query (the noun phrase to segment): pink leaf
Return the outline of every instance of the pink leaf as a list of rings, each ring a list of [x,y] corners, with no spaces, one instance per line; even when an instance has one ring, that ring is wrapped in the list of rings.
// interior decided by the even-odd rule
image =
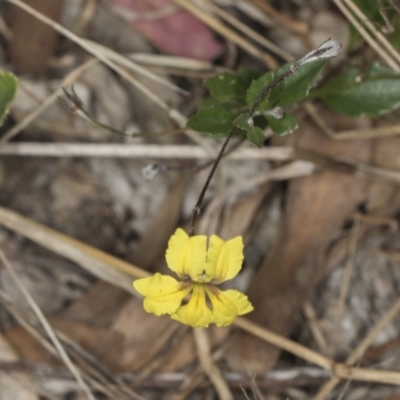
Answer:
[[[205,60],[211,60],[221,54],[223,47],[221,43],[215,39],[213,32],[206,26],[189,13],[177,7],[173,7],[174,3],[169,0],[109,0],[112,5],[116,6],[121,10],[126,9],[126,16],[134,15],[130,22],[133,27],[149,39],[154,46],[166,53],[181,56]],[[142,13],[143,18],[139,18]],[[157,13],[158,17],[154,18]],[[150,14],[153,18],[149,18]]]

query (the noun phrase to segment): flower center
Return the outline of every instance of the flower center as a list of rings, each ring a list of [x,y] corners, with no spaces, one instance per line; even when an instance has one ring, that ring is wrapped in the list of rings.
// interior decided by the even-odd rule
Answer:
[[[196,282],[201,283],[206,283],[210,282],[210,278],[203,270],[203,273],[196,276],[197,277],[193,280]]]

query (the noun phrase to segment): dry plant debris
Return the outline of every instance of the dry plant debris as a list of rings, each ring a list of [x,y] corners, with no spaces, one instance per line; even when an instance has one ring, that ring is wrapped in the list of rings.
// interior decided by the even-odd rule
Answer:
[[[328,109],[334,94],[323,92],[324,85],[347,71],[357,75],[349,84],[349,94],[354,95],[354,84],[367,89],[373,79],[390,79],[395,89],[400,68],[400,17],[398,0],[261,1],[163,0],[77,0],[73,1],[8,0],[0,4],[0,69],[15,73],[19,87],[14,102],[12,90],[0,109],[9,110],[0,132],[0,397],[5,400],[158,399],[214,398],[229,399],[400,399],[400,286],[398,217],[400,210],[400,126],[398,106],[389,89],[381,102],[388,114],[365,110],[350,107],[356,119]],[[245,247],[243,269],[236,279],[222,285],[222,290],[246,292],[255,310],[228,327],[188,328],[166,317],[157,318],[146,313],[131,281],[168,271],[164,260],[168,241],[179,226],[188,232],[198,218],[195,235],[242,236]],[[193,117],[206,94],[203,78],[214,96],[221,98],[215,76],[233,79],[243,66],[259,72],[255,79],[297,58],[290,72],[338,52],[336,41],[344,48],[314,84],[317,89],[306,101],[278,102],[268,115],[269,126],[259,134],[256,118],[262,110],[258,106],[277,88],[272,84],[261,97],[254,85],[249,114],[237,115],[235,129],[247,131],[248,138],[261,149],[234,136],[202,200],[201,215],[191,214],[223,141],[194,132]],[[288,136],[276,136],[279,132],[295,131]],[[282,127],[276,122],[283,118],[289,125]]]

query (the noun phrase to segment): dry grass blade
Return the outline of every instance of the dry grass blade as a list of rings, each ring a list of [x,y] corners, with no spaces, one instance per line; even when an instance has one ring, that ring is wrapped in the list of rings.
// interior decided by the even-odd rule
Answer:
[[[270,51],[283,58],[284,60],[289,61],[293,59],[291,55],[257,33],[246,25],[241,22],[208,0],[202,0],[202,4],[203,4],[214,13],[226,21],[247,36]]]
[[[314,121],[328,137],[334,140],[342,140],[363,139],[380,138],[387,137],[396,136],[400,134],[400,125],[384,126],[373,128],[348,130],[344,131],[336,132],[329,127],[320,115],[317,109],[311,102],[308,101],[304,103],[304,108],[306,111]]]
[[[102,53],[109,59],[142,75],[171,89],[183,95],[188,96],[190,93],[182,89],[176,85],[158,76],[151,72],[147,69],[140,66],[130,59],[126,57],[121,55],[114,51],[102,45],[92,41],[85,39],[87,43]]]
[[[356,368],[347,366],[343,364],[338,364],[334,370],[335,375],[341,378],[348,379],[364,381],[369,382],[378,382],[383,384],[387,384],[400,385],[400,373],[396,371],[383,371],[370,369]]]
[[[129,54],[128,57],[138,63],[147,65],[151,66],[155,66],[169,68],[176,68],[187,69],[197,71],[213,71],[220,67],[215,66],[211,63],[206,61],[189,58],[156,54],[136,53],[134,54]]]
[[[323,330],[321,325],[317,319],[317,316],[314,308],[308,300],[303,307],[303,311],[306,317],[312,334],[318,346],[321,351],[326,352],[327,347],[327,343],[324,335]]]
[[[94,143],[90,144],[78,143],[46,143],[20,142],[18,143],[11,143],[4,146],[0,147],[0,155],[21,156],[60,157],[97,157],[120,158],[161,159],[171,159],[175,160],[184,159],[210,160],[214,159],[213,155],[209,153],[203,148],[199,146],[189,145],[171,145],[131,144],[127,143],[121,144],[112,143],[108,144],[102,144]],[[271,160],[284,161],[292,158],[294,152],[292,147],[272,147],[263,149],[249,148],[242,148],[235,151],[226,156],[229,159],[241,160],[245,159],[254,160]]]
[[[398,52],[394,48],[382,33],[377,30],[373,23],[369,21],[367,17],[361,10],[352,0],[343,0],[352,11],[365,25],[376,38],[380,43],[381,46],[385,48],[389,56],[396,61],[399,67],[400,61],[400,56]]]
[[[400,299],[389,312],[371,332],[350,357],[347,361],[347,365],[336,362],[324,356],[286,338],[261,327],[244,318],[240,317],[234,321],[234,325],[272,344],[297,356],[331,371],[335,376],[323,387],[330,385],[330,391],[324,392],[323,397],[315,397],[314,400],[321,400],[340,382],[340,378],[350,379],[354,379],[372,382],[387,383],[395,385],[400,385],[400,372],[375,370],[350,367],[360,356],[360,350],[364,351],[372,342],[381,329],[391,320],[400,308]]]
[[[170,400],[183,400],[201,384],[206,377],[204,371],[200,365],[194,369],[189,376],[186,376],[182,384],[177,391],[177,392],[172,395]],[[223,356],[233,341],[229,340],[224,343],[216,350],[212,354],[212,359],[215,363]]]
[[[345,16],[361,35],[371,47],[387,64],[387,65],[399,73],[400,68],[397,62],[384,50],[380,44],[376,42],[372,36],[361,24],[349,10],[345,5],[342,0],[333,0],[336,5]]]
[[[84,358],[81,357],[83,351],[80,347],[77,352],[78,346],[76,344],[59,331],[56,331],[58,338],[65,344],[69,346],[69,350],[79,364],[79,370],[86,380],[95,389],[113,399],[117,398],[122,400],[127,398],[124,396],[121,397],[121,391],[129,394],[129,399],[145,400],[145,399],[126,387],[126,384],[122,382],[115,385],[115,379],[111,379],[112,385],[102,374],[104,367],[96,370],[85,361],[88,357],[86,352]],[[0,302],[4,307],[18,322],[24,329],[28,332],[52,355],[56,358],[60,358],[60,355],[48,339],[44,337],[41,331],[36,328],[37,321],[32,319],[33,315],[23,311],[16,307],[12,300],[6,293],[0,290]],[[119,382],[119,378],[116,379]]]
[[[339,327],[339,323],[342,317],[343,313],[345,309],[346,301],[348,293],[350,287],[351,279],[354,267],[354,261],[356,253],[359,234],[359,230],[361,222],[360,216],[356,215],[354,219],[354,224],[351,233],[351,237],[349,241],[349,245],[348,258],[346,264],[344,275],[342,281],[341,288],[339,296],[337,303],[335,317],[336,319],[334,323],[335,328],[334,329],[336,332]]]
[[[142,270],[114,257],[43,226],[18,215],[11,211],[0,207],[0,224],[21,234],[54,251],[71,259],[101,278],[112,282],[130,292],[134,292],[131,286],[131,276],[138,278],[144,277],[149,275],[146,271]],[[384,375],[385,371],[379,371],[375,374],[372,370],[367,370],[363,376],[363,369],[353,369],[343,366],[324,356],[284,337],[268,330],[243,318],[239,317],[235,320],[234,325],[278,347],[334,373],[338,368],[338,374],[342,377],[372,380],[378,382],[390,380],[389,383],[400,384],[400,373],[387,371],[389,377],[385,380]],[[355,351],[347,361],[348,365],[354,363],[372,342],[376,336],[396,314],[400,309],[400,299],[382,319]],[[117,273],[118,279],[113,282],[109,275],[110,271]],[[335,386],[341,379],[333,378]],[[97,271],[100,265],[102,269],[102,275]],[[49,244],[55,237],[56,241]]]
[[[99,278],[118,286],[131,293],[136,294],[132,286],[132,277],[143,277],[148,276],[147,272],[137,267],[65,235],[33,221],[5,208],[0,207],[0,224],[26,237],[48,249],[75,262]]]
[[[7,1],[24,10],[46,24],[50,26],[58,32],[77,44],[91,54],[97,58],[133,85],[162,109],[167,113],[169,117],[177,123],[181,127],[185,126],[186,122],[186,117],[176,110],[171,108],[159,97],[126,71],[110,60],[100,51],[85,40],[79,37],[67,29],[37,11],[25,3],[20,0],[7,0]],[[185,132],[190,136],[190,138],[202,146],[203,146],[213,154],[215,149],[202,137],[196,133],[189,131]]]
[[[17,308],[10,297],[4,291],[0,289],[0,304],[14,317],[16,321],[40,343],[49,353],[56,357],[60,357],[53,345],[45,338],[42,335],[34,326],[34,324],[30,315],[27,315]]]
[[[249,53],[265,62],[269,69],[275,69],[278,67],[277,63],[270,55],[263,52],[246,40],[243,37],[224,25],[216,18],[210,15],[192,3],[186,0],[174,0],[175,3],[179,5],[186,10],[196,16],[196,17],[218,33],[225,37],[229,40],[241,47]]]
[[[193,333],[197,349],[198,354],[202,368],[207,375],[214,386],[221,400],[233,400],[234,398],[221,372],[215,364],[211,356],[210,347],[206,330],[201,328],[194,328]]]
[[[334,135],[334,139],[341,140],[357,139],[380,138],[387,137],[396,136],[400,134],[400,125],[395,125],[391,126],[384,126],[375,128],[365,129],[360,129],[344,131],[339,132]]]
[[[136,376],[132,384],[133,387],[137,387],[141,382],[147,378],[164,364],[170,355],[171,351],[173,351],[180,346],[182,340],[190,328],[186,326],[181,326],[176,329],[169,342],[163,349],[159,355],[155,359],[151,361],[144,367],[141,370]]]
[[[95,13],[97,6],[98,5],[97,0],[86,0],[85,5],[80,15],[80,17],[73,27],[73,31],[76,33],[80,33],[81,32],[85,29],[92,19]]]
[[[309,30],[308,24],[304,22],[300,21],[296,21],[291,19],[284,14],[281,14],[270,5],[266,2],[262,0],[249,0],[258,6],[262,10],[266,13],[270,15],[278,22],[294,32],[300,35],[305,35]]]
[[[55,102],[62,93],[62,87],[70,85],[76,81],[79,77],[83,73],[97,63],[97,59],[90,59],[80,66],[75,69],[66,76],[63,80],[59,88],[48,97],[45,100],[42,104],[30,113],[22,120],[4,134],[0,141],[0,149],[3,148],[5,143],[9,141],[25,128],[37,118],[49,107]]]
[[[16,273],[12,265],[7,259],[2,251],[0,249],[0,259],[10,274],[29,305],[39,320],[50,339],[57,350],[61,358],[77,381],[89,400],[96,400],[89,388],[84,381],[80,373],[73,363],[61,344],[53,330],[41,310],[28,291]]]
[[[332,370],[335,363],[328,358],[304,346],[294,342],[280,335],[274,333],[242,317],[238,317],[233,324],[247,332],[252,334],[261,339],[293,354],[299,357],[317,365],[325,369]]]
[[[365,338],[361,342],[345,361],[346,365],[349,366],[354,365],[362,356],[367,349],[373,342],[381,330],[385,328],[390,321],[395,317],[400,310],[400,299],[398,299],[393,305],[390,310],[386,313]],[[326,398],[329,394],[340,382],[340,378],[336,377],[333,377],[324,385],[313,399],[314,400],[322,400]],[[400,376],[399,376],[396,384],[400,385]]]

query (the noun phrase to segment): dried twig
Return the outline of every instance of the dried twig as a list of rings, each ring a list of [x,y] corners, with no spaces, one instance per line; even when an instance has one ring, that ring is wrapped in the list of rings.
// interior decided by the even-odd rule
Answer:
[[[350,22],[358,31],[361,35],[371,47],[387,64],[390,67],[396,71],[400,72],[400,67],[397,62],[393,59],[391,55],[387,53],[383,47],[378,43],[376,41],[373,37],[362,25],[353,14],[345,5],[342,0],[333,0],[336,5]]]
[[[16,273],[11,263],[7,259],[2,251],[0,249],[0,259],[8,271],[29,305],[39,320],[54,346],[57,350],[61,358],[77,381],[88,399],[91,400],[95,400],[95,398],[83,379],[80,373],[73,363],[51,327],[43,313]]]
[[[306,101],[303,106],[306,111],[314,121],[328,137],[334,140],[342,140],[365,139],[377,138],[390,137],[400,135],[400,125],[398,124],[391,126],[382,126],[374,128],[355,129],[336,132],[331,128],[327,124],[321,116],[315,106],[309,101]]]
[[[206,329],[200,328],[194,328],[193,333],[197,349],[197,353],[199,357],[201,365],[204,371],[214,386],[221,400],[233,400],[234,398],[221,372],[215,364],[211,356],[210,352],[210,348]]]
[[[135,78],[124,69],[112,61],[106,56],[99,49],[92,45],[86,40],[81,38],[59,24],[55,22],[20,0],[7,0],[7,1],[24,10],[69,39],[97,58],[133,85],[162,109],[167,113],[169,117],[173,120],[181,127],[185,126],[186,122],[186,117],[176,110],[172,108],[158,96],[150,90],[143,84],[139,80]],[[213,153],[215,152],[211,145],[200,136],[198,134],[191,131],[186,131],[190,138]]]
[[[185,326],[178,326],[178,329],[175,328],[174,332],[170,339],[166,344],[159,354],[145,366],[141,370],[134,380],[132,384],[133,387],[136,387],[140,385],[140,383],[151,375],[165,363],[169,358],[171,354],[181,343],[184,337],[187,333],[189,331],[189,327]]]
[[[202,0],[202,4],[211,11],[222,19],[230,24],[256,42],[277,55],[287,61],[293,60],[294,57],[276,45],[241,22],[230,14],[226,12],[221,8],[212,3],[210,0]]]
[[[0,149],[3,148],[5,143],[9,141],[25,128],[37,118],[49,107],[55,102],[62,93],[62,87],[70,85],[76,81],[82,74],[98,62],[96,59],[90,59],[75,69],[66,76],[61,83],[59,88],[46,98],[43,103],[25,117],[18,123],[5,133],[0,140]]]
[[[239,317],[234,321],[234,325],[272,344],[297,356],[330,371],[341,378],[348,378],[385,383],[400,384],[400,373],[388,371],[379,371],[354,368],[338,363],[322,355],[288,339],[243,318]],[[56,246],[50,249],[71,258],[70,252],[79,254],[83,251],[85,263],[90,263],[97,266],[100,261],[104,267],[109,269],[122,268],[136,277],[148,276],[147,272],[91,247],[69,238],[67,239],[68,246],[60,249]],[[3,208],[0,208],[0,223],[32,239],[45,246],[52,236],[65,236],[45,227],[44,231],[49,233],[49,236],[37,235],[36,229],[39,224],[19,216]],[[400,309],[400,299],[381,320],[364,340],[347,361],[348,365],[354,363],[372,342],[376,336],[390,321]],[[131,291],[130,286],[131,278],[125,274],[126,284],[117,283],[125,289]],[[92,270],[95,275],[99,274],[92,264]],[[335,378],[333,387],[339,382],[339,378]],[[82,262],[81,255],[77,259],[77,263]]]
[[[4,146],[0,147],[0,155],[21,156],[60,157],[94,157],[154,159],[165,159],[180,160],[184,159],[205,160],[213,160],[214,156],[199,146],[189,145],[171,145],[165,144],[161,145],[141,144],[117,143],[104,144],[94,143],[90,144],[78,143],[50,143],[20,142],[18,143],[11,143]],[[292,147],[274,147],[259,149],[249,147],[247,148],[242,148],[226,156],[228,159],[241,160],[277,160],[281,161],[290,159],[294,152]]]
[[[335,327],[334,329],[336,332],[339,327],[339,323],[342,317],[345,308],[347,296],[349,291],[352,274],[354,267],[354,261],[357,248],[357,244],[359,236],[359,230],[361,222],[361,219],[359,215],[356,215],[354,219],[354,223],[352,228],[351,235],[349,242],[348,258],[346,264],[341,286],[339,297],[337,301],[336,308],[334,325]]]
[[[148,276],[148,272],[92,247],[81,242],[33,221],[5,208],[0,207],[0,224],[12,230],[21,234],[46,248],[55,252],[75,262],[96,276],[119,287],[120,287],[132,294],[136,294],[131,283],[131,277]]]
[[[371,22],[358,6],[351,0],[342,0],[351,10],[365,25],[376,38],[379,43],[381,47],[385,48],[386,51],[389,57],[397,63],[397,70],[399,70],[400,62],[400,55],[391,44],[387,39],[380,31],[376,29],[375,25]]]
[[[300,35],[305,35],[309,30],[308,24],[302,21],[293,20],[284,14],[280,13],[274,8],[266,2],[262,0],[249,0],[258,6],[262,10],[273,18],[280,24],[284,25],[286,27],[290,30]]]
[[[325,353],[327,348],[327,344],[326,339],[323,333],[322,327],[318,320],[317,321],[317,316],[314,308],[308,300],[303,307],[303,311],[306,317],[312,334],[320,350]]]
[[[100,392],[105,394],[111,398],[126,399],[121,392],[128,393],[130,399],[144,400],[144,398],[131,390],[117,377],[116,379],[111,379],[112,385],[102,374],[105,368],[97,369],[97,370],[90,366],[86,361],[88,357],[86,353],[75,343],[60,332],[55,331],[56,335],[64,344],[69,346],[69,351],[74,350],[73,355],[77,362],[77,368],[91,386]],[[19,323],[25,329],[52,355],[57,358],[60,358],[60,355],[50,341],[36,328],[37,322],[32,320],[33,314],[28,314],[17,308],[13,302],[6,293],[0,290],[0,302],[13,316]],[[82,359],[82,353],[85,353],[85,357]],[[93,364],[93,355],[91,358],[91,364]],[[54,366],[49,370],[54,371]],[[114,381],[119,382],[116,386]]]
[[[349,356],[345,361],[346,365],[350,366],[355,364],[362,356],[367,349],[373,342],[381,330],[385,328],[400,311],[400,299],[398,299],[393,305],[387,313],[383,316],[369,333],[360,343]],[[325,399],[328,395],[340,382],[340,378],[336,377],[332,377],[328,382],[324,384],[313,400],[321,400]],[[397,384],[400,385],[400,375],[397,379]]]
[[[185,0],[174,0],[174,2],[186,10],[194,15],[200,20],[213,29],[218,33],[235,43],[254,56],[264,61],[267,66],[271,69],[276,69],[278,65],[277,64],[274,58],[273,58],[268,54],[260,50],[256,47],[234,31],[229,28],[223,24],[215,17],[207,13],[189,1]]]

